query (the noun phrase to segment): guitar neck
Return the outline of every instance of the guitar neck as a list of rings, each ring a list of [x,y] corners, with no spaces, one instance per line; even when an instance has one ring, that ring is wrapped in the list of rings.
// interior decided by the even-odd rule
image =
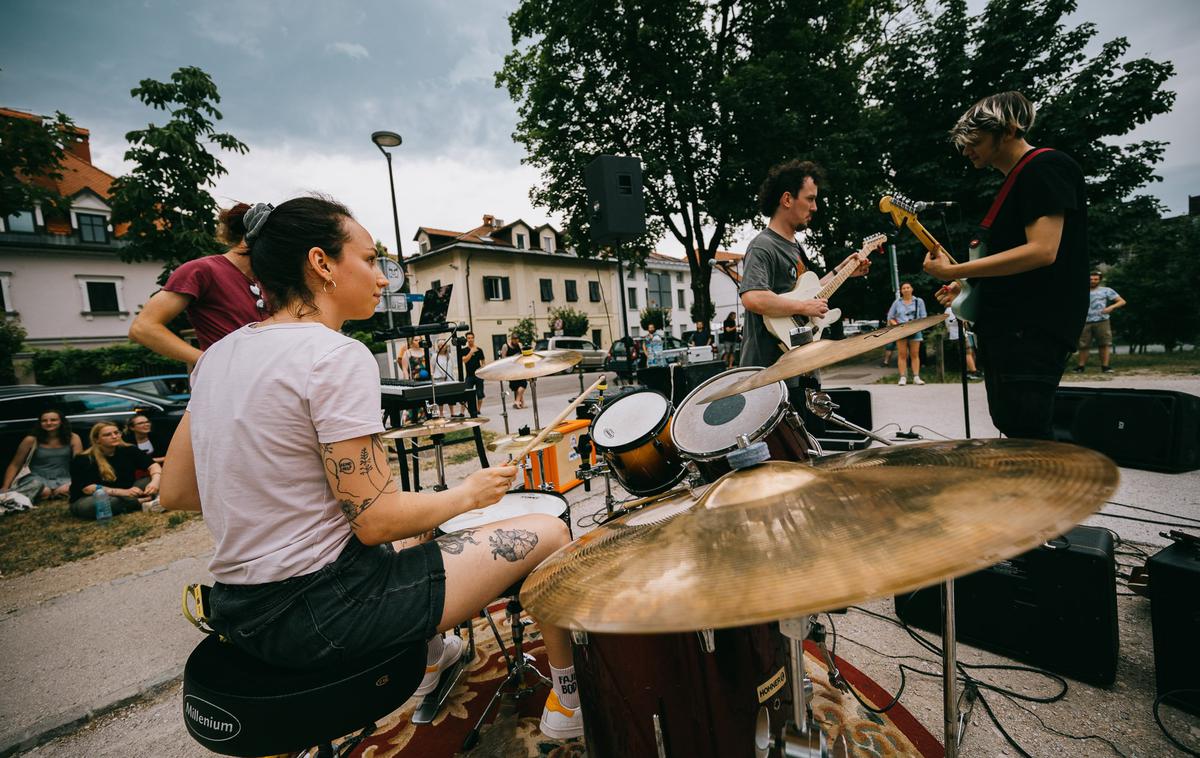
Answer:
[[[854,272],[858,266],[846,265],[827,283],[819,290],[815,297],[822,299],[829,299]]]
[[[905,223],[908,228],[918,239],[929,252],[941,249],[942,251],[952,263],[958,263],[953,258],[927,230],[916,218],[911,217],[906,219]]]

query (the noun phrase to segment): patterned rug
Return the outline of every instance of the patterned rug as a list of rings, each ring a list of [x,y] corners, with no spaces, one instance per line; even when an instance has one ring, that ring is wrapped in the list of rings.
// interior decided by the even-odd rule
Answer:
[[[420,699],[413,698],[380,722],[374,735],[359,745],[352,754],[353,758],[436,758],[456,756],[519,758],[583,758],[588,754],[582,740],[560,741],[545,738],[537,729],[547,690],[541,689],[517,703],[504,698],[483,730],[479,742],[471,751],[463,752],[462,744],[506,674],[504,659],[485,619],[475,619],[476,655],[432,724],[417,726],[410,719]],[[832,739],[845,732],[853,758],[943,758],[943,746],[900,704],[883,716],[867,712],[853,698],[830,685],[824,667],[806,642],[806,667],[814,687],[813,713]],[[836,661],[841,672],[865,700],[878,707],[890,701],[890,695],[860,671],[839,657]],[[539,669],[546,672],[545,648],[535,627],[527,627],[526,650],[536,657]],[[489,610],[507,645],[512,642],[503,611],[502,603]]]

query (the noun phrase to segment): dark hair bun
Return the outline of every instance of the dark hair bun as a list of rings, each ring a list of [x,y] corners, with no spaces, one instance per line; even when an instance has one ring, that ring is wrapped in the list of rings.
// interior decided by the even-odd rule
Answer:
[[[219,216],[219,224],[218,235],[222,242],[231,245],[235,245],[242,242],[246,232],[244,221],[244,216],[251,206],[240,202],[230,208],[222,211]]]

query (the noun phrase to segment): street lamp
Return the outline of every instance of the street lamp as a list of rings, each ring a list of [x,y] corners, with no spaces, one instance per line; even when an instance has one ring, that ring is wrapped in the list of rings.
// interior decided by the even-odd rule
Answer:
[[[387,160],[395,233],[397,261],[405,275],[402,290],[407,291],[408,284],[406,267],[402,251],[391,154],[387,148],[399,147],[402,143],[402,137],[398,133],[384,130],[373,132],[371,136],[372,141]],[[391,288],[389,287],[384,294],[384,304],[387,314],[389,332],[394,329]],[[389,373],[395,379],[397,370],[394,346],[394,339],[389,335],[388,344]],[[379,265],[384,267],[384,261],[380,259]]]

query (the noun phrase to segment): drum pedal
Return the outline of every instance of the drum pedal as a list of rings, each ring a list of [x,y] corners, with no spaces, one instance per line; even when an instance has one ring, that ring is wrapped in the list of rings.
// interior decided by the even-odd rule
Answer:
[[[474,634],[473,629],[468,622],[468,631],[469,641],[465,652],[453,666],[442,673],[437,688],[432,692],[425,696],[414,712],[410,721],[414,724],[427,724],[432,722],[459,681],[468,664],[474,660],[475,654]]]

